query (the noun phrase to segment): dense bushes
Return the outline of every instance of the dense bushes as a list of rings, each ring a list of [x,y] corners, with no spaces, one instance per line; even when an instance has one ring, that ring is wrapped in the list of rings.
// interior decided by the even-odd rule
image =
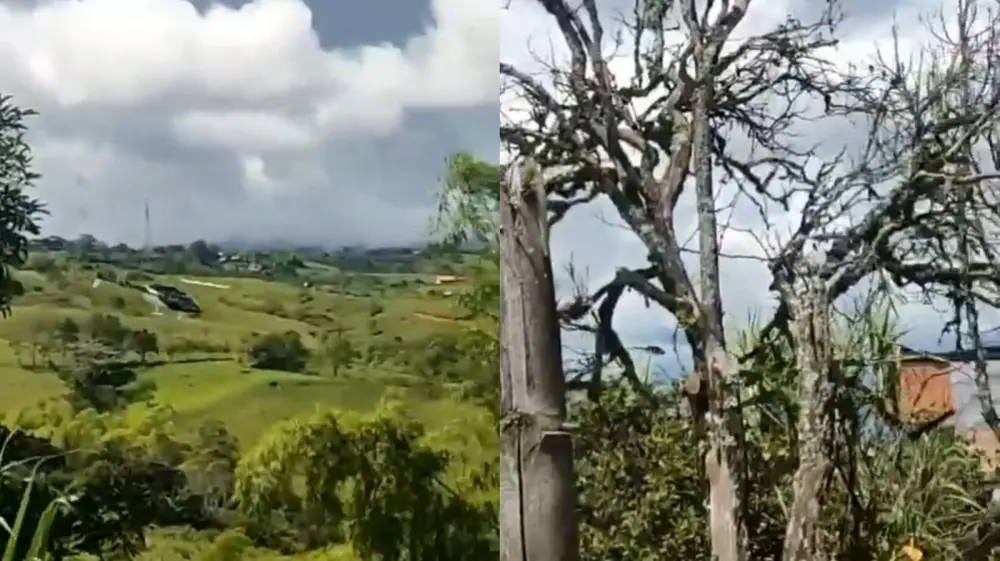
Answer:
[[[304,344],[299,333],[292,331],[281,333],[274,333],[262,335],[254,338],[248,344],[246,353],[249,365],[254,368],[286,371],[291,372],[302,372],[305,368],[311,354]]]
[[[574,441],[582,556],[585,561],[650,561],[662,559],[708,560],[707,517],[701,448],[680,395],[674,388],[662,388],[641,396],[632,389],[613,385],[601,392],[599,401],[579,400],[571,408],[580,428]],[[949,432],[938,432],[912,437],[867,415],[873,412],[864,405],[870,388],[848,386],[838,400],[843,409],[841,430],[861,430],[838,444],[834,454],[839,467],[826,482],[819,531],[825,550],[837,553],[835,559],[897,559],[900,546],[915,538],[929,559],[959,559],[956,548],[985,517],[985,505],[975,499],[984,481],[978,458]],[[795,380],[773,355],[769,367],[745,372],[745,380],[759,396],[744,406],[748,421],[742,450],[749,469],[744,473],[751,498],[746,509],[752,559],[780,559],[791,492],[791,479],[798,462],[793,428],[796,411],[787,388]]]
[[[422,426],[401,415],[399,409],[388,408],[371,417],[362,418],[326,411],[277,425],[240,464],[237,473],[236,500],[242,514],[252,523],[249,531],[270,545],[285,550],[316,549],[347,540],[364,559],[405,559],[413,561],[472,561],[496,557],[496,505],[472,503],[450,490],[443,481],[449,458],[447,454],[421,445]],[[484,478],[481,485],[496,485]]]
[[[58,511],[48,546],[55,555],[85,552],[107,558],[134,556],[145,548],[145,535],[151,526],[186,528],[190,531],[227,529],[215,538],[200,533],[202,555],[271,550],[326,553],[346,544],[358,559],[398,559],[437,561],[494,559],[497,554],[496,514],[496,460],[480,465],[463,454],[446,451],[455,439],[448,435],[428,435],[396,405],[387,404],[374,414],[361,416],[325,411],[278,424],[241,458],[235,442],[218,423],[208,423],[191,439],[178,438],[171,410],[155,407],[138,416],[99,414],[91,410],[75,413],[59,400],[7,420],[24,431],[9,438],[7,463],[39,457],[48,457],[34,490],[28,528],[36,525],[43,509],[55,498],[65,496],[73,499]],[[12,521],[26,486],[23,474],[5,471],[0,481],[0,515]],[[11,433],[0,427],[0,439]],[[492,437],[488,422],[481,428]],[[30,536],[17,546],[25,549]]]
[[[110,441],[89,449],[61,448],[44,438],[13,432],[0,425],[0,440],[6,444],[3,459],[7,467],[0,478],[0,515],[5,520],[14,520],[25,492],[30,497],[27,514],[24,518],[26,528],[37,528],[47,507],[58,499],[59,506],[47,540],[47,551],[56,558],[76,553],[88,553],[105,558],[120,556],[130,557],[145,548],[145,533],[148,526],[182,524],[197,528],[208,528],[213,524],[198,497],[190,493],[183,472],[174,467],[135,452],[134,448],[123,448]],[[24,532],[13,545],[16,549],[15,559],[23,559],[32,538],[31,532]],[[25,471],[32,465],[38,465],[35,477],[27,478]],[[25,469],[10,468],[20,463]]]

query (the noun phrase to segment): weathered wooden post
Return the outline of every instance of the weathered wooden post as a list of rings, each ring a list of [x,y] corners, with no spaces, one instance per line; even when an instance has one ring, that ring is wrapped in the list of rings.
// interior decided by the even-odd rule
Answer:
[[[500,561],[577,561],[579,557],[571,436],[566,430],[566,397],[549,241],[546,197],[541,170],[531,160],[507,166],[500,192],[501,388]]]

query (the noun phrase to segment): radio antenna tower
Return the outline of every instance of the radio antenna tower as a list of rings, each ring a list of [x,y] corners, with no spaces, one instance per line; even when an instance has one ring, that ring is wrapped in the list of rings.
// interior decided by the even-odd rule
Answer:
[[[152,248],[152,237],[150,219],[150,211],[148,201],[148,199],[144,201],[144,225],[145,229],[144,234],[144,248],[148,253]]]

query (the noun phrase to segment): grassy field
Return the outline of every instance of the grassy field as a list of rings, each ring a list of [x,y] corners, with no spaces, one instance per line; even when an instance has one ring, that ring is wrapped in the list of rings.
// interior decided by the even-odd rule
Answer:
[[[208,419],[222,420],[243,444],[252,444],[263,430],[276,421],[310,411],[316,405],[366,411],[379,402],[387,388],[398,385],[404,373],[381,367],[356,367],[337,378],[314,374],[298,374],[250,369],[241,364],[240,355],[247,339],[261,333],[292,331],[300,332],[306,345],[316,349],[324,333],[337,328],[345,329],[348,337],[362,345],[375,341],[416,341],[431,333],[464,328],[447,296],[433,286],[424,275],[369,275],[354,275],[349,293],[336,284],[311,283],[309,287],[248,278],[204,278],[169,276],[158,277],[154,281],[177,286],[194,297],[204,311],[202,317],[150,316],[150,307],[138,293],[107,282],[94,287],[95,272],[70,268],[44,275],[31,271],[17,273],[27,292],[15,302],[12,315],[0,321],[0,414],[6,415],[59,394],[63,388],[53,372],[28,370],[24,348],[49,326],[67,317],[82,322],[95,313],[115,314],[130,328],[155,332],[162,351],[192,341],[211,350],[194,353],[163,353],[156,357],[161,364],[140,370],[140,378],[155,382],[154,401],[176,410],[181,424],[195,428]],[[413,398],[413,413],[431,425],[442,425],[463,415],[462,405],[449,401],[435,402]],[[228,288],[200,286],[184,280],[224,285]]]
[[[136,292],[109,282],[94,286],[96,272],[64,264],[54,272],[18,271],[26,293],[15,301],[11,315],[0,321],[0,419],[14,420],[21,413],[43,412],[37,405],[66,391],[54,372],[32,368],[32,345],[53,332],[55,324],[69,317],[83,326],[94,314],[115,314],[129,329],[146,329],[156,334],[161,352],[136,369],[140,382],[151,382],[154,389],[148,401],[133,403],[125,414],[142,416],[150,405],[166,406],[173,410],[172,427],[191,436],[208,421],[221,421],[244,449],[254,445],[265,431],[281,420],[311,413],[317,406],[356,411],[372,411],[387,395],[401,400],[407,412],[428,427],[427,443],[469,460],[449,469],[448,477],[458,477],[496,452],[482,445],[493,434],[492,423],[473,421],[489,412],[457,399],[427,397],[425,382],[413,377],[390,358],[377,363],[352,366],[334,378],[317,359],[304,374],[248,368],[242,355],[248,340],[258,334],[292,331],[299,333],[307,347],[320,352],[324,335],[339,329],[359,347],[414,343],[418,347],[430,334],[468,329],[452,302],[462,285],[435,286],[433,274],[367,275],[314,266],[303,276],[309,283],[278,282],[249,278],[162,276],[144,281],[175,285],[195,298],[203,311],[201,317],[151,316],[151,306]],[[170,528],[153,530],[141,560],[205,559],[212,537]],[[357,560],[346,545],[324,553],[290,558],[262,550],[247,551],[243,558],[264,561]],[[487,437],[469,427],[488,427]],[[208,283],[225,287],[196,285],[185,281]]]

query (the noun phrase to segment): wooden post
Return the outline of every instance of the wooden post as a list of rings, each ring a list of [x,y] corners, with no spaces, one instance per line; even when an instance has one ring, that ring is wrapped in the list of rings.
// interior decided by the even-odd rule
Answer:
[[[529,162],[520,167],[511,166],[505,175],[500,194],[501,386],[500,561],[579,561],[579,550],[575,506],[575,484],[572,466],[572,441],[564,425],[566,418],[565,378],[562,369],[561,344],[549,247],[546,201],[541,175]]]

